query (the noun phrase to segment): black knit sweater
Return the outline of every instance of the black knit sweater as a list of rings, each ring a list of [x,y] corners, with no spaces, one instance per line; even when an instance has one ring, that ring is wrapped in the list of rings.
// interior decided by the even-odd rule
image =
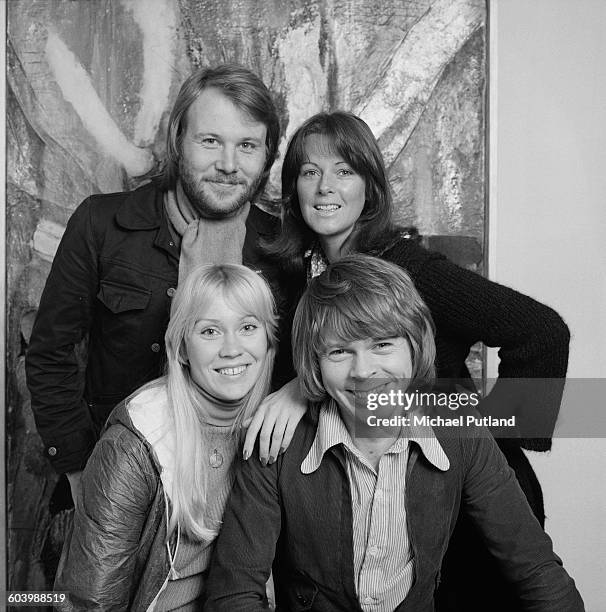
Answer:
[[[471,346],[480,340],[489,347],[499,347],[499,380],[480,407],[485,414],[499,413],[499,406],[504,406],[509,414],[516,414],[523,447],[531,450],[548,451],[562,396],[568,360],[569,330],[561,317],[552,309],[520,293],[453,264],[442,255],[425,249],[412,240],[403,239],[383,254],[383,258],[404,268],[411,276],[418,290],[430,309],[436,328],[436,365],[438,378],[463,378],[469,376],[465,361]]]

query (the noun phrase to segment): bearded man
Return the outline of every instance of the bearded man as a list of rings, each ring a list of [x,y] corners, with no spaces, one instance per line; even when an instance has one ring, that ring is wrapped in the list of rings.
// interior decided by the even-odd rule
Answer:
[[[278,115],[268,90],[257,76],[241,66],[227,65],[195,71],[182,85],[170,117],[167,138],[167,157],[162,177],[131,192],[97,195],[87,198],[72,215],[58,249],[40,303],[26,361],[27,380],[37,427],[48,457],[58,472],[67,474],[75,500],[81,472],[113,407],[138,387],[162,374],[164,355],[164,334],[168,323],[171,299],[179,282],[196,264],[225,262],[242,263],[265,274],[271,282],[273,272],[262,258],[258,242],[274,233],[278,221],[251,204],[262,191],[277,153],[280,133]],[[87,338],[88,344],[85,369],[79,364],[78,347]]]

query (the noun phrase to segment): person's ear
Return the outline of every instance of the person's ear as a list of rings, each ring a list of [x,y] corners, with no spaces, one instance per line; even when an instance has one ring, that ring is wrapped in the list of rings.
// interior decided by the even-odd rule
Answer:
[[[178,361],[181,365],[186,366],[190,365],[189,364],[189,359],[187,353],[186,347],[184,341],[182,341],[178,352]]]

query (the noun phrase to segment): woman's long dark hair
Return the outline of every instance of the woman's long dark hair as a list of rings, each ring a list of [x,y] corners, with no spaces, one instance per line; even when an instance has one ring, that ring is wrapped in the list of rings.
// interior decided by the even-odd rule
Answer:
[[[304,265],[303,254],[315,242],[315,235],[302,218],[297,190],[297,182],[302,165],[308,161],[305,151],[306,137],[313,135],[320,135],[326,138],[329,146],[347,162],[366,182],[365,205],[349,240],[349,251],[378,255],[394,242],[400,232],[393,223],[392,199],[382,155],[377,142],[369,127],[362,119],[348,112],[338,111],[331,113],[320,113],[311,117],[300,126],[289,141],[282,168],[282,228],[280,236],[272,243],[265,245],[269,254],[278,257],[287,270],[301,272]]]

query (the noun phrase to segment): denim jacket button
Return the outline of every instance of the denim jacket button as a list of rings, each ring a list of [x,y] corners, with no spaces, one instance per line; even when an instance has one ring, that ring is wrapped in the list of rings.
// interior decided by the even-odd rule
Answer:
[[[177,290],[173,287],[169,287],[166,292],[168,296],[172,298],[174,295],[176,291]]]
[[[160,344],[158,343],[154,343],[151,345],[151,349],[154,353],[158,353],[160,350]]]
[[[52,446],[50,447],[49,447],[47,451],[49,456],[56,456],[57,452],[57,451],[56,447]]]

